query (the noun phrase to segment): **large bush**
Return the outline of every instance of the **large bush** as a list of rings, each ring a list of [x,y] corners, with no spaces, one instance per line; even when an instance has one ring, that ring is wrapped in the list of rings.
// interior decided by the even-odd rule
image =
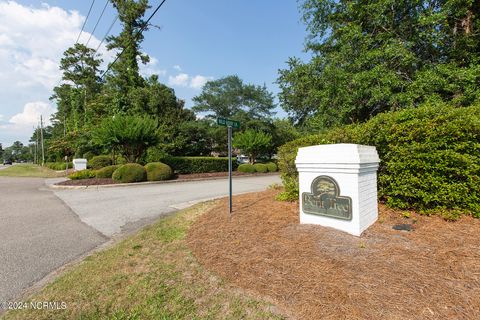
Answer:
[[[255,173],[256,171],[254,165],[250,164],[241,164],[240,166],[239,164],[238,170],[239,172],[250,173]]]
[[[159,181],[171,179],[173,175],[173,172],[171,168],[166,164],[159,162],[155,162],[153,163],[148,163],[145,167],[147,174],[147,180],[150,181]]]
[[[269,162],[265,164],[267,166],[268,172],[275,172],[279,169],[278,168],[276,164],[272,162]]]
[[[105,155],[101,155],[97,156],[95,156],[89,161],[88,162],[90,168],[97,170],[95,169],[99,169],[112,165],[112,160],[111,156]]]
[[[115,181],[123,183],[128,183],[146,181],[147,177],[146,169],[142,166],[138,164],[132,163],[123,165],[115,170],[112,177]]]
[[[480,218],[480,104],[464,108],[454,108],[444,105],[427,105],[417,108],[381,114],[363,124],[334,129],[327,132],[295,140],[279,148],[279,165],[286,190],[287,198],[296,199],[298,195],[298,176],[294,161],[299,147],[330,143],[355,143],[376,146],[381,160],[378,175],[378,189],[380,197],[393,207],[425,210],[434,209],[460,209]]]
[[[96,178],[112,178],[113,173],[121,166],[119,165],[112,165],[100,169],[96,171]]]
[[[220,172],[224,172],[228,171],[228,157],[166,157],[160,161],[169,165],[175,172],[183,174],[197,173]],[[232,158],[233,169],[235,169],[237,165],[235,158]]]
[[[268,168],[265,164],[259,163],[257,163],[253,165],[254,168],[256,172],[262,173],[266,173],[268,172]]]

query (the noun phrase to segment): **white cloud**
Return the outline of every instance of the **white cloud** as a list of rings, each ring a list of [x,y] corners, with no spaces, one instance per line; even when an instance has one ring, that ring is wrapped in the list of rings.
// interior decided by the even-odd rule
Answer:
[[[174,86],[181,86],[185,87],[188,86],[189,82],[189,75],[185,73],[181,73],[175,76],[169,76],[168,80],[168,84]]]
[[[214,79],[212,78],[214,77],[198,75],[194,76],[191,76],[185,73],[181,73],[175,76],[169,76],[168,80],[168,84],[172,86],[188,87],[194,89],[201,89],[206,82]]]
[[[195,75],[197,76],[192,77],[190,83],[190,87],[196,89],[201,89],[207,81],[213,80],[213,77],[209,77],[200,75]]]
[[[41,116],[43,117],[43,121],[45,125],[50,125],[50,116],[55,112],[55,108],[50,104],[40,101],[35,102],[30,102],[25,104],[22,112],[15,115],[10,118],[9,123],[18,126],[28,126],[30,127],[37,124]]]
[[[161,76],[166,76],[167,72],[167,71],[158,67],[158,61],[159,60],[154,57],[150,56],[150,61],[146,64],[144,64],[139,61],[139,66],[140,72],[143,76],[148,77],[155,74]]]
[[[173,68],[174,69],[178,71],[182,71],[182,68],[178,65],[174,65]]]

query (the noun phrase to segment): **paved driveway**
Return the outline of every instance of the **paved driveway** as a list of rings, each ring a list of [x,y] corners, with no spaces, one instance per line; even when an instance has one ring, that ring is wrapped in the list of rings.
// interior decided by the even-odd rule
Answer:
[[[187,206],[192,203],[203,200],[228,196],[228,180],[224,179],[214,180],[170,183],[108,188],[93,188],[70,190],[58,190],[54,193],[76,212],[82,221],[109,237],[126,230],[143,225],[160,216]],[[233,192],[237,194],[264,190],[273,183],[281,183],[279,176],[275,175],[255,177],[233,177]]]
[[[205,181],[142,185],[107,188],[94,188],[70,190],[52,190],[45,187],[43,179],[31,178],[12,178],[0,177],[0,302],[19,297],[24,290],[51,272],[107,241],[115,234],[136,229],[155,220],[159,217],[199,201],[226,196],[228,192],[227,179]],[[234,194],[264,190],[271,184],[280,182],[279,176],[263,176],[261,177],[235,177],[233,182]]]

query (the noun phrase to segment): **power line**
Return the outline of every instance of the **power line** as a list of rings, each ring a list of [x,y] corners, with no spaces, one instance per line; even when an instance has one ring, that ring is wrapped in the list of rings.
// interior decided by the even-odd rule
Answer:
[[[102,18],[105,11],[109,2],[109,0],[106,0],[106,1],[100,16],[99,17],[94,27],[92,33],[91,31],[90,36],[88,40],[85,45],[87,47],[92,37],[95,32],[98,25],[101,19]]]
[[[88,12],[87,15],[86,19],[85,19],[80,32],[75,43],[79,43],[78,42],[83,31],[89,16],[91,12],[93,6],[95,2],[95,0],[92,0],[92,2]]]
[[[109,34],[114,25],[118,18],[118,13],[112,22],[106,33],[97,47],[95,51],[95,55],[97,53],[104,41]]]
[[[167,0],[163,0],[157,7],[150,16],[144,24],[142,28],[136,33],[134,37],[136,38],[138,36],[145,30],[149,23],[149,22],[153,17],[166,1]],[[113,64],[115,64],[117,60],[121,57],[125,50],[125,47],[117,56],[111,64],[110,63],[106,71],[102,74],[100,78],[103,79],[104,77],[108,72]]]

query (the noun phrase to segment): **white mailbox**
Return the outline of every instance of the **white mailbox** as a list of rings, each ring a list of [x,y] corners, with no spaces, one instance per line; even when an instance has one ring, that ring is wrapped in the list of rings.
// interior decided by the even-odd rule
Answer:
[[[75,171],[78,171],[87,169],[87,159],[73,159],[73,166]]]
[[[317,224],[337,229],[358,236],[378,219],[377,195],[377,171],[380,160],[375,147],[352,144],[330,144],[299,148],[295,163],[299,174],[300,224]]]

